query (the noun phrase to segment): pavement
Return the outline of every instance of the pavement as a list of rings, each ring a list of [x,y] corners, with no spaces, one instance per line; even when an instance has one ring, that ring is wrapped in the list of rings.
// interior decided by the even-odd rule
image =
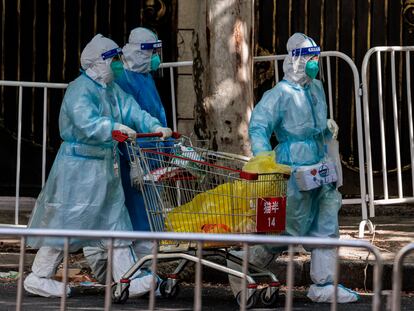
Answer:
[[[207,283],[203,283],[201,302],[203,311],[219,311],[240,310],[228,286]],[[165,299],[157,298],[155,304],[155,310],[160,311],[173,311],[194,310],[194,285],[182,282],[179,295],[174,299]],[[66,310],[83,310],[87,311],[104,309],[104,291],[96,292],[85,291],[72,296],[66,300]],[[22,306],[21,310],[60,310],[60,298],[48,298],[32,296],[23,293]],[[293,310],[298,311],[327,311],[332,310],[331,305],[327,303],[312,303],[306,296],[306,290],[299,288],[295,288],[293,299]],[[4,283],[0,282],[0,310],[16,310],[16,284]],[[361,300],[357,303],[338,305],[336,310],[341,311],[365,311],[372,310],[372,293],[361,293]],[[112,304],[111,310],[148,310],[148,299],[142,298],[129,298],[125,304]],[[251,310],[270,311],[281,310],[285,310],[285,291],[282,286],[278,303],[274,306],[270,307],[263,306],[259,301]],[[401,300],[401,311],[410,310],[414,310],[414,296],[404,295]],[[386,310],[387,302],[386,297],[383,297],[381,310]]]
[[[379,249],[384,260],[383,289],[389,291],[392,287],[392,274],[393,262],[396,254],[403,246],[414,241],[414,206],[389,207],[382,209],[378,216],[373,219],[375,230],[373,234],[366,232],[364,238]],[[340,248],[340,283],[361,292],[370,292],[372,288],[372,280],[374,256],[364,249]],[[0,238],[0,272],[17,271],[19,259],[19,241],[15,239]],[[340,216],[340,238],[358,240],[358,228],[360,219],[358,207],[343,207]],[[312,283],[309,276],[310,264],[310,253],[298,252],[294,260],[295,277],[294,286],[305,287]],[[403,291],[414,291],[414,253],[406,258],[404,268]],[[77,268],[79,273],[85,275],[84,281],[88,281],[90,271],[82,254],[71,254],[70,261],[70,267],[75,272]],[[284,285],[286,280],[287,254],[283,254],[271,265],[271,269]],[[205,268],[203,274],[203,281],[218,284],[228,284],[227,278],[224,274]],[[14,215],[13,211],[0,206],[0,218],[3,223],[12,223]],[[25,259],[25,270],[29,271],[35,254],[35,250],[28,250]],[[189,266],[182,275],[183,281],[193,283],[193,267]],[[30,208],[23,210],[21,217],[22,224],[27,223],[30,213]],[[162,273],[171,268],[170,264],[159,263],[159,269]],[[224,264],[223,259],[213,258],[213,261]]]

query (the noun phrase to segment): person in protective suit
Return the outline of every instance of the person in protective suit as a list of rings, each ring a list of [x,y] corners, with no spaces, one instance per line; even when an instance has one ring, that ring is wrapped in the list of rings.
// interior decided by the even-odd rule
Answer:
[[[166,113],[155,84],[152,74],[158,70],[162,59],[162,41],[158,39],[157,35],[147,28],[140,27],[133,29],[130,33],[128,43],[122,48],[123,56],[124,66],[117,76],[115,82],[126,92],[132,95],[139,104],[141,108],[160,121],[163,126],[167,127]],[[134,189],[131,185],[128,156],[125,152],[121,152],[120,162],[121,164],[121,174],[125,197],[125,201],[132,223],[133,229],[137,231],[151,231],[149,221],[145,209],[143,195],[139,189]],[[138,258],[152,253],[153,241],[137,241],[133,244]],[[154,148],[155,144],[145,139],[137,139],[141,148]],[[156,169],[159,164],[155,161],[149,161],[150,170]],[[153,191],[147,187],[144,191]]]
[[[81,75],[69,84],[62,103],[59,118],[60,135],[63,141],[54,162],[47,181],[38,197],[27,228],[110,230],[132,230],[131,222],[124,201],[124,196],[119,173],[119,156],[112,138],[112,130],[118,130],[135,140],[136,132],[156,132],[171,133],[158,120],[142,110],[134,99],[113,82],[113,68],[117,63],[123,50],[114,42],[98,33],[86,46],[81,55]],[[39,248],[32,266],[32,271],[24,281],[24,288],[30,293],[47,297],[61,297],[64,293],[68,296],[71,292],[70,287],[65,288],[63,283],[52,279],[63,257],[63,240],[58,238],[40,237],[29,237],[28,246]],[[116,240],[113,255],[113,280],[118,280],[134,264],[135,256],[129,241]],[[149,292],[154,275],[137,273],[130,284],[129,293],[134,297]],[[72,238],[69,242],[69,251],[74,252],[86,246],[96,246],[105,247],[105,241],[86,240]]]
[[[299,167],[313,165],[322,161],[325,156],[325,144],[328,140],[337,135],[338,127],[334,120],[327,120],[327,107],[323,85],[316,77],[319,69],[318,58],[320,47],[316,45],[313,39],[301,33],[294,33],[287,42],[287,55],[283,62],[284,78],[276,86],[264,93],[263,97],[253,110],[249,127],[249,135],[254,156],[273,150],[269,141],[273,132],[276,136],[278,143],[275,149],[277,163],[285,164],[291,166],[293,171]],[[335,183],[324,184],[317,188],[303,192],[297,183],[293,173],[288,183],[287,192],[287,211],[286,230],[285,234],[293,236],[327,237],[334,238],[339,238],[338,213],[341,206],[341,196],[336,187]],[[315,302],[332,302],[334,293],[333,279],[335,268],[336,250],[327,248],[316,248],[311,250],[311,264],[310,275],[313,282],[308,291],[308,297]],[[267,267],[272,263],[274,256],[271,247],[260,245],[252,247],[249,257],[250,262],[262,267]],[[338,303],[356,302],[359,298],[357,293],[340,285],[338,291]],[[233,279],[233,287],[237,285]]]
[[[158,39],[155,33],[143,27],[134,28],[130,33],[128,42],[123,48],[124,69],[120,72],[115,81],[124,91],[132,95],[142,108],[152,116],[158,119],[163,126],[167,126],[166,114],[155,84],[152,74],[159,69],[161,58],[162,41]],[[142,193],[137,189],[132,189],[129,172],[129,164],[127,156],[124,152],[121,152],[121,173],[123,186],[126,199],[126,205],[129,212],[134,230],[141,231],[151,231],[150,226],[144,205]],[[139,256],[147,254],[151,250],[152,242],[146,241],[142,241],[136,244],[137,255]],[[138,139],[141,148],[148,148],[155,147],[155,144],[150,141],[143,139]],[[157,164],[156,161],[150,161],[150,169],[155,169]]]
[[[152,74],[158,70],[161,62],[162,48],[162,41],[158,39],[157,35],[147,28],[139,27],[131,31],[128,42],[122,49],[123,54],[122,57],[123,63],[118,63],[114,70],[115,81],[124,91],[133,96],[143,110],[159,120],[162,125],[166,128],[167,124],[165,110],[156,87]],[[124,144],[119,145],[120,151],[120,167],[122,183],[125,197],[125,204],[128,210],[134,231],[151,231],[150,225],[147,213],[146,208],[154,209],[156,206],[146,207],[143,195],[141,191],[132,185],[130,175],[130,165],[128,153]],[[91,247],[86,247],[84,251],[85,256],[91,266],[95,276],[99,280],[105,280],[106,264],[106,254],[102,250]],[[137,260],[152,253],[154,245],[153,241],[135,241],[133,245],[137,258]],[[151,149],[155,147],[155,143],[150,140],[143,138],[137,140],[141,148]],[[157,161],[148,161],[151,170],[156,169]],[[153,191],[153,189],[146,187],[145,191]],[[147,204],[154,204],[157,202],[147,202]]]

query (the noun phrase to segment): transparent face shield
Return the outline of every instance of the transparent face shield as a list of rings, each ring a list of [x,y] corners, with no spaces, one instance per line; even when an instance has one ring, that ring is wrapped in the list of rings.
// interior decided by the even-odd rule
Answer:
[[[317,46],[310,47],[300,48],[292,50],[291,54],[293,66],[294,73],[296,73],[300,70],[306,71],[310,69],[307,67],[312,67],[312,74],[311,78],[315,78],[313,74],[316,69],[321,67],[321,64],[319,56],[320,54],[320,48],[321,47]],[[307,63],[310,61],[309,65]]]
[[[113,49],[105,52],[101,54],[102,59],[105,61],[107,66],[111,68],[113,76],[115,79],[122,75],[124,68],[124,63],[123,59],[122,50],[119,46],[118,48]]]
[[[154,75],[158,77],[162,77],[163,75],[163,71],[161,67],[160,69],[160,66],[163,60],[162,49],[162,41],[160,40],[154,41],[156,42],[142,43],[140,45],[140,49],[144,51],[152,51],[152,53],[150,61],[150,67],[151,71]]]

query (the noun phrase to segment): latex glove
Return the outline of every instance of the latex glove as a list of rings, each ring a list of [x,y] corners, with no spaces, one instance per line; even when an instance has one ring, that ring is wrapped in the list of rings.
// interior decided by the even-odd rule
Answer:
[[[328,119],[327,122],[327,126],[332,135],[333,139],[336,139],[338,134],[339,128],[336,122],[332,119]]]
[[[128,135],[128,138],[132,140],[135,140],[136,138],[136,131],[125,125],[119,123],[115,123],[114,130],[118,130],[122,133]]]
[[[162,139],[164,139],[170,137],[171,137],[172,134],[172,130],[170,128],[164,127],[160,127],[156,128],[154,132],[156,133],[158,132],[162,133]]]

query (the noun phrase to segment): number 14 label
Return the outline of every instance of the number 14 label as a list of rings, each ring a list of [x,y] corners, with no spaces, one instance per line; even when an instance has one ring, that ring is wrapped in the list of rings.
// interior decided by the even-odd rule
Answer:
[[[281,232],[285,230],[286,220],[286,197],[268,197],[266,198],[257,198],[256,225],[256,232]]]

